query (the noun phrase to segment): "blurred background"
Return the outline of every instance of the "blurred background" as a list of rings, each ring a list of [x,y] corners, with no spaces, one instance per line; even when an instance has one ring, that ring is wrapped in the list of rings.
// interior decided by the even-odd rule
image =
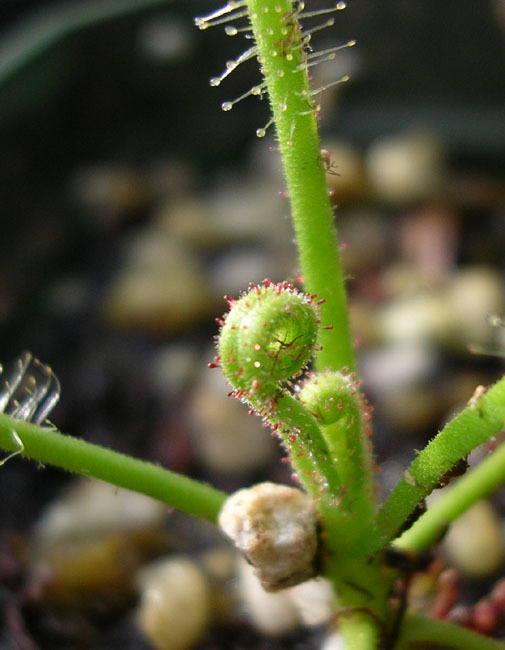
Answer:
[[[25,348],[52,367],[62,384],[62,399],[50,418],[60,430],[161,464],[231,491],[263,479],[290,483],[290,474],[268,432],[229,397],[219,371],[208,369],[224,294],[235,295],[251,281],[296,279],[297,265],[280,163],[271,130],[260,140],[255,132],[269,121],[268,103],[251,97],[224,114],[220,104],[241,95],[260,79],[255,62],[242,65],[216,89],[208,84],[247,45],[240,36],[228,38],[221,27],[199,33],[192,18],[217,8],[208,1],[127,0],[5,1],[0,2],[0,183],[2,235],[0,239],[0,358],[5,370]],[[494,317],[505,314],[505,1],[410,0],[349,0],[346,11],[338,12],[334,26],[314,36],[314,50],[356,40],[358,44],[312,70],[314,89],[349,73],[350,81],[320,94],[322,146],[331,153],[332,167],[328,179],[336,210],[351,303],[351,314],[365,391],[375,408],[374,425],[381,491],[388,492],[414,454],[470,398],[477,384],[488,384],[502,373],[505,332]],[[145,587],[138,571],[153,559],[191,553],[202,567],[204,555],[223,543],[210,528],[154,505],[94,495],[94,484],[15,458],[0,468],[0,564],[1,650],[147,648],[279,648],[317,645],[318,631],[282,629],[267,645],[248,617],[235,603],[233,576],[220,566],[221,583],[206,565],[225,602],[220,612],[202,615],[201,629],[185,644],[148,640],[136,620],[140,593]],[[503,494],[498,494],[472,529],[489,529],[490,549],[469,555],[492,558],[485,567],[457,565],[470,582],[461,599],[480,597],[503,565]],[[315,0],[309,8],[328,6]]]

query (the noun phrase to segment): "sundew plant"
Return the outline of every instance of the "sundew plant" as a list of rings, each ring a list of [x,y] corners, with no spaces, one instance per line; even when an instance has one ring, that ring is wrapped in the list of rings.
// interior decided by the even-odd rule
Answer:
[[[268,424],[285,449],[302,493],[315,514],[306,536],[282,574],[264,566],[269,557],[247,554],[268,589],[276,590],[316,575],[327,577],[334,589],[334,614],[331,627],[339,630],[346,650],[435,647],[489,650],[504,645],[447,621],[432,621],[408,610],[406,598],[392,598],[407,583],[408,561],[434,545],[454,519],[505,481],[505,447],[501,447],[461,478],[432,506],[418,517],[425,498],[460,472],[468,453],[501,430],[505,422],[505,379],[488,388],[478,387],[465,409],[443,428],[417,455],[382,505],[377,502],[370,407],[361,389],[350,330],[345,285],[340,265],[338,239],[325,176],[329,163],[328,152],[322,151],[318,133],[319,97],[327,87],[310,88],[310,70],[320,62],[333,59],[341,48],[355,45],[350,41],[318,52],[315,39],[319,30],[331,27],[344,3],[313,11],[303,3],[286,0],[231,0],[226,6],[194,21],[201,30],[221,25],[229,36],[246,38],[247,49],[209,82],[217,87],[246,60],[257,60],[262,79],[239,98],[222,103],[223,111],[235,109],[236,102],[249,96],[268,97],[272,114],[271,124],[281,156],[299,257],[299,286],[265,280],[261,285],[251,285],[239,298],[228,298],[229,310],[220,320],[216,359],[209,365],[223,370],[234,396],[244,402]],[[0,446],[11,456],[20,455],[144,493],[183,511],[221,525],[228,532],[220,513],[227,512],[228,494],[160,467],[69,437],[44,423],[60,389],[51,370],[24,354],[0,393]],[[262,539],[276,533],[266,529],[257,531]],[[264,136],[266,127],[258,129],[257,136]]]

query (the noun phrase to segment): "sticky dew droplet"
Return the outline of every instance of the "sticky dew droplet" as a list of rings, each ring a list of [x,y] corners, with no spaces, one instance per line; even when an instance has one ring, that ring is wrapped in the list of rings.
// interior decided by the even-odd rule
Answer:
[[[324,85],[316,89],[311,91],[312,96],[314,96],[330,88],[346,82],[349,81],[350,77],[349,75],[344,75],[344,76],[337,80]],[[320,107],[316,107],[316,110],[320,110]]]
[[[249,96],[257,96],[261,98],[263,93],[266,86],[265,84],[260,84],[253,87],[249,90],[237,98],[231,101],[226,101],[221,104],[222,111],[230,111],[233,107],[236,104]]]
[[[316,63],[302,64],[301,68],[305,65],[309,67],[323,61],[333,60],[335,58],[338,51],[352,47],[356,44],[356,41],[349,41],[342,45],[337,46],[318,51],[309,52],[306,56],[306,60],[309,61],[317,59]]]
[[[225,66],[225,70],[220,76],[216,77],[212,77],[210,80],[210,85],[214,87],[219,86],[225,78],[226,78],[242,63],[257,55],[257,50],[256,45],[248,49],[244,52],[236,59],[227,61]]]
[[[194,24],[201,30],[205,30],[211,27],[218,25],[243,17],[247,16],[246,2],[241,0],[234,2],[231,1],[227,4],[219,9],[205,16],[194,18]]]
[[[236,27],[227,25],[224,30],[227,36],[233,36],[237,35],[238,31]]]
[[[298,15],[299,18],[310,18],[338,11],[345,8],[345,2],[339,2],[333,7],[318,10],[307,12],[303,11],[305,6],[299,6],[300,13]]]
[[[304,31],[302,34],[304,38],[310,37],[315,33],[324,29],[331,27],[335,24],[335,18],[331,17],[333,18],[328,19],[326,22],[312,28]]]

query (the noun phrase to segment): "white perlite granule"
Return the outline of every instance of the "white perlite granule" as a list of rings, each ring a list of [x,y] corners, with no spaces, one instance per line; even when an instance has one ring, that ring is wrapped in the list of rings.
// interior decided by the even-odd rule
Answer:
[[[308,495],[297,489],[269,482],[265,482],[248,489],[239,490],[228,498],[219,514],[219,523],[223,531],[228,535],[256,569],[256,573],[266,591],[276,591],[306,581],[315,575],[315,558],[318,544],[316,522],[316,514],[312,500]]]

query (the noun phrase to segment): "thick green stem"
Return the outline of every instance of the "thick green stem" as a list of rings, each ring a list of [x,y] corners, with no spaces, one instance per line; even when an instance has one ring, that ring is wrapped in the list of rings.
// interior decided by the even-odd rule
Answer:
[[[377,621],[373,618],[364,610],[357,609],[347,614],[342,614],[339,618],[339,626],[344,642],[346,648],[357,648],[364,650],[373,650],[379,646],[380,640],[379,629],[377,625]]]
[[[421,550],[429,547],[439,539],[448,525],[478,501],[494,491],[505,482],[505,445],[502,445],[490,456],[483,461],[466,476],[462,478],[452,487],[447,489],[441,496],[439,500],[435,501],[421,518],[395,542],[395,546],[404,549]]]
[[[266,2],[262,0],[248,0],[249,14],[258,49],[258,53],[269,94],[292,212],[301,268],[305,290],[326,301],[321,308],[322,326],[332,326],[333,330],[322,330],[320,337],[322,350],[316,354],[317,369],[341,370],[345,366],[352,370],[355,366],[354,352],[350,333],[345,289],[340,263],[336,233],[322,159],[316,119],[305,66],[304,38],[293,11],[293,3],[289,0]]]
[[[316,353],[316,370],[355,370],[355,359],[349,325],[346,295],[340,263],[337,238],[324,170],[315,112],[308,80],[305,49],[307,41],[297,20],[297,12],[290,0],[261,1],[248,0],[249,15],[271,104],[292,212],[301,268],[305,290],[325,301],[321,306],[321,350]],[[373,507],[364,508],[362,503],[357,505],[355,513],[345,498],[351,486],[341,483],[341,498],[332,504],[323,498],[319,504],[323,530],[324,574],[334,583],[340,606],[338,616],[346,641],[346,650],[371,650],[377,647],[387,608],[387,587],[382,579],[379,562],[355,555],[352,542],[346,542],[346,523],[360,526],[372,525]],[[345,453],[335,459],[339,473],[339,464],[353,463],[353,471],[345,470],[358,483],[359,501],[372,482],[369,463],[362,460],[366,457],[360,417],[351,418],[345,432],[328,431],[327,440],[340,433],[348,438],[341,446]]]
[[[387,635],[388,621],[392,620],[388,604],[390,585],[385,578],[382,563],[382,558],[378,555],[374,558],[368,558],[340,552],[336,548],[335,556],[327,565],[325,575],[335,585],[337,597],[335,619],[342,633],[345,644],[345,650],[371,650],[380,647],[380,643]]]
[[[461,650],[503,650],[505,646],[503,642],[498,641],[485,637],[455,624],[445,621],[430,619],[418,616],[408,616],[403,623],[401,634],[395,649],[400,650],[410,650],[414,648],[439,648]]]
[[[404,522],[420,501],[430,494],[447,472],[461,459],[466,457],[473,449],[501,431],[505,421],[505,378],[502,378],[477,399],[470,400],[469,405],[444,428],[419,454],[406,471],[389,496],[378,516],[378,524],[381,535],[380,547],[386,544],[395,537]],[[372,552],[378,550],[373,541],[363,540],[363,551]]]
[[[19,452],[22,456],[36,460],[40,463],[52,465],[78,474],[103,480],[112,484],[145,494],[192,515],[216,522],[218,513],[228,495],[211,487],[148,462],[139,460],[58,432],[0,414],[0,447],[11,452]],[[21,448],[16,436],[22,444]]]
[[[317,499],[321,499],[332,506],[340,501],[343,495],[343,486],[334,462],[328,450],[326,442],[316,421],[297,399],[286,393],[279,398],[270,416],[272,422],[281,424],[280,431],[284,438],[291,455],[291,462],[301,482]]]
[[[351,376],[336,372],[328,372],[313,375],[303,383],[298,397],[302,403],[315,418],[323,435],[330,454],[337,466],[338,475],[342,485],[338,505],[344,527],[335,532],[341,547],[345,544],[350,548],[362,537],[363,531],[372,528],[375,517],[375,495],[372,464],[366,437],[369,426],[369,418],[365,402],[359,390],[359,384]]]

